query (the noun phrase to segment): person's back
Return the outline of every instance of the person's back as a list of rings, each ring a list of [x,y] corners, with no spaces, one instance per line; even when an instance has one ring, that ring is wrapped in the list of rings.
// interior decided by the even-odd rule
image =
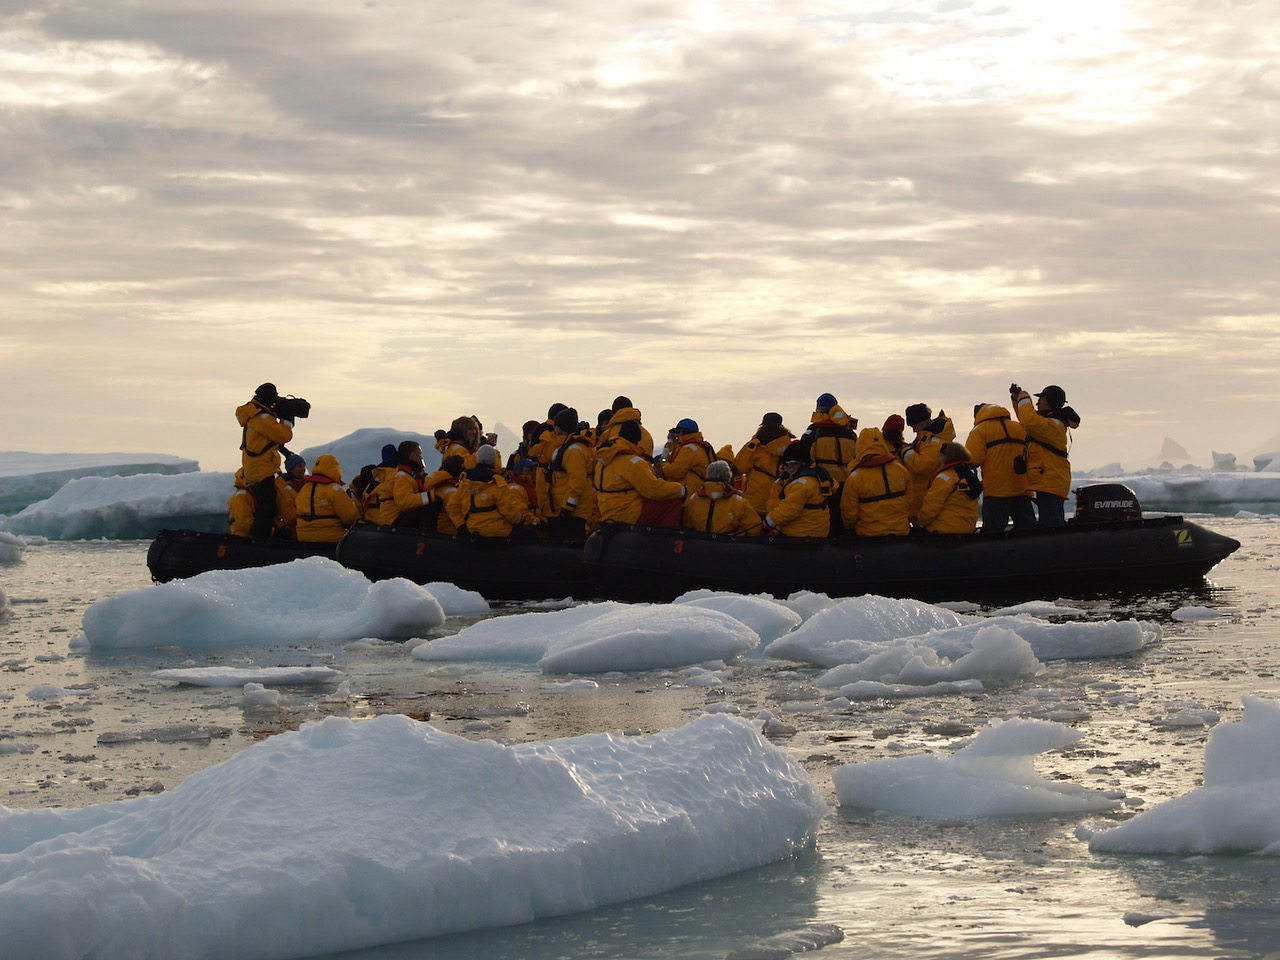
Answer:
[[[684,505],[681,526],[698,531],[723,535],[756,535],[761,531],[762,522],[758,513],[732,485],[732,469],[725,460],[716,460],[708,466],[706,478],[701,486],[688,495]]]
[[[541,500],[542,514],[548,521],[547,528],[551,536],[567,539],[581,538],[595,526],[599,517],[592,477],[596,462],[592,443],[588,434],[580,430],[577,411],[572,407],[558,413],[554,426],[556,445],[550,461],[541,472],[545,494]]]
[[[983,532],[989,534],[1002,533],[1012,518],[1015,531],[1035,527],[1035,520],[1027,485],[1027,434],[1023,425],[1012,419],[1008,409],[999,404],[985,403],[974,407],[974,426],[965,442],[970,461],[979,465],[983,487],[981,510]]]
[[[848,476],[850,462],[855,457],[857,420],[849,416],[831,394],[823,394],[817,400],[810,425],[801,436],[801,441],[806,443],[810,461],[816,466],[824,469],[834,484],[840,485]]]
[[[317,458],[313,473],[307,477],[297,497],[298,520],[297,539],[304,542],[336,542],[341,539],[346,529],[360,519],[359,507],[342,484],[341,468],[336,458],[327,454]]]
[[[597,447],[604,447],[618,439],[622,424],[633,421],[639,429],[640,438],[634,442],[641,454],[651,458],[654,453],[654,442],[652,436],[642,423],[640,411],[632,405],[628,398],[620,396],[616,398],[612,407],[612,413],[597,442]]]
[[[794,439],[794,435],[784,425],[780,414],[771,412],[765,414],[755,434],[738,452],[734,459],[734,466],[744,478],[743,494],[758,514],[766,511],[770,493],[778,477],[781,456]]]
[[[861,536],[906,535],[910,532],[908,494],[910,479],[909,471],[894,455],[879,428],[866,428],[858,436],[854,465],[841,494],[841,513],[845,529]]]
[[[941,450],[941,464],[925,493],[918,517],[920,525],[930,533],[950,533],[971,534],[976,530],[982,486],[976,467],[968,458],[968,451],[960,443],[946,442]]]

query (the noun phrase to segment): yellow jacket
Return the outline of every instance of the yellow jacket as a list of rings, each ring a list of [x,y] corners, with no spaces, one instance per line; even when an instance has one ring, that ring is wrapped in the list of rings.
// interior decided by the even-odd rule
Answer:
[[[936,473],[925,494],[918,517],[919,523],[930,533],[975,533],[979,514],[979,499],[969,494],[975,489],[959,468],[966,465],[961,463],[953,463],[945,466]]]
[[[687,497],[686,487],[681,484],[654,476],[651,464],[638,445],[619,437],[610,444],[598,450],[595,483],[598,505],[602,522],[637,523],[645,500],[669,500]]]
[[[387,490],[380,499],[380,510],[381,522],[388,525],[395,524],[403,514],[426,507],[431,501],[431,495],[424,490],[423,477],[405,465],[400,465],[392,473],[389,480],[384,482]]]
[[[704,438],[701,431],[682,435],[673,448],[669,462],[663,465],[662,476],[666,479],[692,485],[705,479],[706,469],[715,457],[714,451]]]
[[[730,535],[756,535],[760,533],[762,524],[760,516],[747,500],[730,485],[721,481],[707,480],[685,500],[682,517],[682,527],[710,533]]]
[[[251,486],[280,473],[282,462],[279,447],[293,439],[293,428],[288,422],[279,418],[264,405],[256,400],[251,400],[235,409],[235,417],[242,427],[242,467],[247,486]]]
[[[464,524],[468,532],[474,536],[487,537],[508,537],[515,526],[522,523],[526,517],[526,510],[522,507],[520,494],[498,474],[483,465],[468,470],[459,481],[454,500],[453,520],[460,529]]]
[[[570,515],[586,520],[589,527],[599,520],[599,512],[591,477],[596,461],[589,439],[586,435],[576,433],[571,436],[556,439],[564,441],[557,446],[548,466],[538,473],[544,478],[539,484],[540,504],[544,517],[555,517],[567,510]]]
[[[440,504],[436,528],[438,532],[451,535],[458,533],[458,521],[455,515],[455,508],[458,485],[460,478],[455,478],[442,468],[425,477],[422,482],[424,492],[429,493],[432,499]]]
[[[930,426],[938,429],[923,428],[916,432],[915,439],[902,450],[902,459],[911,476],[911,483],[908,493],[909,512],[911,520],[915,522],[926,491],[940,464],[942,444],[955,438],[954,426],[950,418],[940,417],[930,422]]]
[[[980,465],[984,495],[994,497],[1011,497],[1027,495],[1027,432],[1021,423],[1013,420],[1007,408],[1001,405],[988,403],[981,406],[975,414],[975,425],[965,442],[972,463]]]
[[[653,457],[654,447],[654,442],[651,434],[640,421],[641,417],[640,411],[633,407],[624,407],[614,413],[603,430],[597,443],[597,447],[603,447],[618,439],[618,428],[623,421],[634,420],[640,425],[641,439],[637,446],[640,452],[649,457]]]
[[[783,426],[772,428],[762,427],[735,456],[733,462],[735,469],[745,477],[744,496],[758,513],[766,512],[770,493],[779,473],[779,463],[781,456],[794,438],[793,434]]]
[[[908,493],[910,475],[906,467],[893,455],[879,428],[866,428],[859,434],[854,467],[844,485],[841,497],[841,516],[846,529],[860,536],[907,535],[910,531]]]
[[[831,490],[831,484],[825,481],[811,468],[804,468],[792,477],[780,477],[772,488],[764,521],[778,533],[790,537],[828,537],[830,530],[830,512],[826,502]]]
[[[369,523],[384,525],[392,523],[391,501],[395,498],[391,483],[398,470],[396,465],[379,465],[374,468],[372,475],[376,483],[367,488],[362,502],[364,519]]]
[[[814,464],[825,469],[833,482],[839,486],[848,476],[850,462],[854,459],[856,439],[855,429],[857,421],[849,416],[839,405],[834,405],[824,412],[820,410],[814,412],[811,417],[811,423],[801,438],[808,446],[810,458]]]
[[[347,528],[360,519],[359,507],[342,484],[341,469],[336,458],[327,454],[317,458],[313,474],[307,477],[297,497],[298,522],[297,529],[298,540],[306,542],[338,542]]]
[[[1078,428],[1080,419],[1070,407],[1064,407],[1054,416],[1044,416],[1036,410],[1034,400],[1027,391],[1021,391],[1016,402],[1017,418],[1026,428],[1029,437],[1027,473],[1028,489],[1053,494],[1065,499],[1070,495],[1071,475],[1068,430]]]
[[[228,501],[229,521],[230,534],[241,537],[249,537],[256,512],[256,499],[245,483],[243,468],[235,473],[235,489]]]
[[[296,499],[304,481],[290,477],[286,480],[287,475],[281,475],[276,478],[277,504],[276,535],[296,540],[297,515]]]

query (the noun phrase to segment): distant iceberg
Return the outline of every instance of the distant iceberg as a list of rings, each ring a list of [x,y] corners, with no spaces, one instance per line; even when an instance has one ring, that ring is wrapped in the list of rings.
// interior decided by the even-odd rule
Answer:
[[[70,480],[93,476],[132,476],[142,474],[183,474],[199,471],[199,465],[196,461],[162,454],[82,453],[39,454],[21,451],[0,451],[0,514],[14,514],[32,504],[50,497]]]

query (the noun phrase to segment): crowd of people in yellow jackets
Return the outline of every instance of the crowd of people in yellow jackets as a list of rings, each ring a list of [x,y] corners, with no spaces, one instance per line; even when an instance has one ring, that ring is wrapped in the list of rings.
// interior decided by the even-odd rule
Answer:
[[[462,416],[434,434],[441,467],[428,472],[420,444],[412,439],[383,447],[379,463],[366,465],[348,485],[334,456],[320,455],[310,473],[301,456],[287,452],[295,424],[275,409],[276,387],[265,383],[235,412],[242,429],[242,464],[229,505],[231,533],[242,536],[282,536],[316,542],[336,541],[355,522],[395,525],[485,537],[538,536],[578,539],[607,522],[679,527],[724,535],[826,537],[845,532],[865,536],[976,532],[992,533],[1063,524],[1070,485],[1069,434],[1080,422],[1061,387],[1051,384],[1034,396],[1012,383],[1009,404],[975,404],[972,429],[961,444],[951,417],[920,402],[888,417],[881,426],[862,429],[829,392],[819,396],[807,427],[797,437],[776,412],[765,413],[757,430],[739,449],[711,446],[692,418],[675,423],[659,449],[630,398],[620,396],[590,424],[564,403],[552,405],[544,419],[525,422],[519,448],[503,462],[493,435],[473,416]]]

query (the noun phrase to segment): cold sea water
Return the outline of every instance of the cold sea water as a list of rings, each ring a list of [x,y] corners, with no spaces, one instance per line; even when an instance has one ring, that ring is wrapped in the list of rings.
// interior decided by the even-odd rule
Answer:
[[[748,655],[720,688],[689,688],[674,671],[606,676],[593,691],[546,691],[537,671],[490,664],[429,664],[392,649],[264,643],[253,648],[72,653],[68,646],[92,601],[148,585],[144,542],[49,542],[0,567],[8,608],[0,614],[0,762],[5,806],[77,807],[175,787],[186,774],[218,762],[265,737],[323,715],[409,714],[461,735],[519,741],[623,729],[659,730],[685,723],[712,701],[730,701],[747,717],[768,709],[796,730],[773,738],[802,764],[832,805],[814,850],[798,859],[590,913],[340,956],[397,960],[781,957],[799,941],[773,940],[768,950],[754,942],[808,929],[824,942],[814,958],[1280,957],[1280,857],[1092,855],[1077,828],[1096,829],[1198,787],[1210,728],[1166,722],[1184,708],[1218,712],[1222,722],[1239,721],[1243,695],[1280,696],[1280,523],[1266,519],[1205,518],[1202,522],[1244,544],[1198,588],[1105,596],[1065,595],[1048,582],[1038,599],[1071,601],[1090,619],[1141,618],[1161,623],[1164,640],[1128,657],[1050,662],[1036,679],[988,686],[982,695],[869,701],[831,710],[795,665]],[[1081,742],[1036,758],[1038,774],[1125,795],[1122,813],[1054,817],[932,820],[837,807],[830,773],[842,764],[945,748],[995,720],[1034,716],[1066,723],[1083,733]],[[154,669],[190,665],[328,665],[340,670],[353,695],[335,696],[332,686],[284,688],[280,708],[252,708],[236,690],[172,686],[149,677]],[[1213,607],[1221,618],[1188,622],[1173,615],[1185,607]],[[49,701],[28,696],[43,684],[69,692]],[[35,749],[3,750],[22,741]],[[451,620],[445,633],[470,621]]]

